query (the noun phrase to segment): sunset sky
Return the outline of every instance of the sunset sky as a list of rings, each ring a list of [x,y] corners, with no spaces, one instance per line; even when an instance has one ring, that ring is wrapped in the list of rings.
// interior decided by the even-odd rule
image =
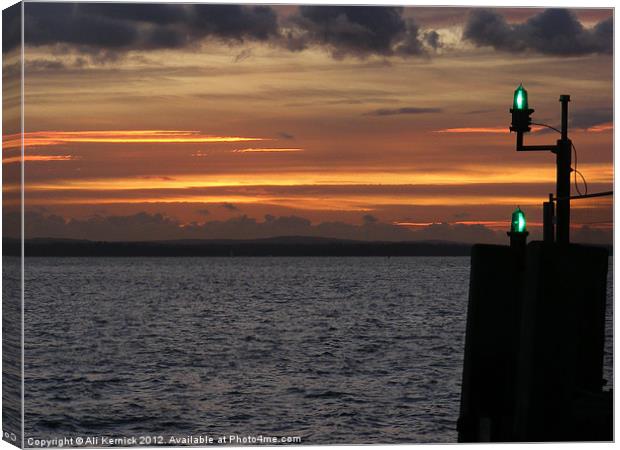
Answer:
[[[246,238],[285,235],[312,235],[359,239],[437,239],[474,242],[505,242],[511,212],[518,205],[526,212],[534,238],[539,233],[542,201],[555,189],[555,156],[547,152],[516,153],[514,135],[508,133],[513,90],[523,81],[536,121],[559,126],[559,94],[570,94],[571,137],[578,152],[578,168],[586,178],[589,192],[613,189],[613,97],[612,10],[510,9],[202,5],[88,4],[25,3],[25,123],[26,237],[69,237],[95,239]],[[574,204],[574,236],[594,242],[611,242],[611,198]],[[19,167],[20,135],[4,128],[3,163]],[[555,143],[557,134],[536,126],[526,143]],[[20,44],[4,39],[5,71]]]

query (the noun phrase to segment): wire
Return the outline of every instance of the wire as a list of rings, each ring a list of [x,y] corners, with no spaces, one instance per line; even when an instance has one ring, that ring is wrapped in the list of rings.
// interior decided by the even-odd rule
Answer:
[[[575,146],[571,140],[571,145],[574,153],[575,167],[570,169],[574,172],[574,182],[575,188],[579,196],[587,195],[588,191],[588,187],[587,182],[584,176],[577,168],[578,164],[577,163],[577,151]],[[532,125],[542,126],[548,128],[557,132],[561,134],[560,130],[554,127],[547,124],[539,123],[532,123]],[[579,175],[583,183],[585,190],[583,194],[579,187],[577,180],[577,175]]]
[[[585,195],[587,195],[588,191],[588,186],[585,178],[581,172],[577,169],[578,164],[577,159],[577,151],[575,145],[571,142],[572,148],[574,152],[575,166],[573,170],[574,174],[574,182],[577,192],[580,196]],[[585,193],[582,193],[577,182],[577,176],[578,174],[581,178],[585,189]]]
[[[539,123],[530,123],[533,125],[541,126],[546,127],[555,131],[561,134],[561,131],[554,127],[547,124]]]

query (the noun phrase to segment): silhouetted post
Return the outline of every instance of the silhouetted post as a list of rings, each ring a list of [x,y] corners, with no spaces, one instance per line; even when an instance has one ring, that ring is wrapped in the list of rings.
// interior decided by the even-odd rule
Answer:
[[[512,115],[510,130],[517,133],[516,146],[517,151],[550,151],[556,154],[556,196],[557,206],[555,232],[555,237],[558,244],[565,245],[569,244],[570,216],[570,185],[572,144],[568,137],[568,104],[571,95],[561,95],[560,99],[562,111],[561,131],[561,139],[557,141],[555,145],[524,145],[523,134],[531,131],[531,114],[535,111],[529,107],[527,92],[521,84],[515,92],[513,99],[513,107],[510,111]],[[548,229],[547,236],[551,236]]]
[[[562,105],[561,139],[557,142],[556,165],[557,163],[556,184],[557,210],[557,221],[556,228],[557,242],[560,244],[568,244],[570,239],[570,190],[571,156],[572,144],[568,137],[568,103],[570,100],[570,95],[560,95],[560,101]]]
[[[549,193],[549,201],[543,203],[543,238],[544,242],[549,243],[554,243],[554,220],[555,212],[553,194]]]

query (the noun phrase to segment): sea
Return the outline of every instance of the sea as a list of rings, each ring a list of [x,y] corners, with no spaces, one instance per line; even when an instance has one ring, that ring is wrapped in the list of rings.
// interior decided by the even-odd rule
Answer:
[[[192,439],[229,439],[228,444],[260,444],[274,438],[302,444],[367,444],[456,442],[468,295],[469,257],[339,258],[335,257],[177,258],[33,258],[26,258],[25,289],[25,439],[108,438],[107,444],[169,444],[171,438],[182,444],[200,444]],[[610,258],[605,378],[612,384],[612,271]],[[136,437],[145,441],[121,441]]]

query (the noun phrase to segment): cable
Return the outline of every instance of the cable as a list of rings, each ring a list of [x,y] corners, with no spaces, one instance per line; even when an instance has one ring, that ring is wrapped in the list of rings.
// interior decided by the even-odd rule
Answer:
[[[587,181],[584,176],[581,172],[577,170],[577,153],[575,145],[571,140],[571,144],[574,154],[575,166],[572,170],[574,174],[574,182],[575,188],[579,196],[587,195],[588,191]],[[539,123],[532,123],[532,125],[542,126],[548,128],[557,132],[561,134],[561,131],[554,127],[547,124]],[[585,193],[582,193],[579,187],[577,180],[577,175],[579,175],[583,183],[585,189]]]
[[[546,124],[540,123],[530,123],[533,125],[541,126],[546,127],[555,131],[561,134],[561,131],[556,128]]]
[[[580,196],[583,195],[587,195],[588,191],[588,188],[586,180],[582,173],[577,169],[578,165],[577,157],[577,153],[575,145],[574,145],[571,140],[571,145],[574,153],[575,165],[574,163],[575,167],[573,170],[574,174],[574,182],[577,192]],[[585,190],[585,193],[582,193],[577,182],[577,174],[580,176],[583,182]]]

